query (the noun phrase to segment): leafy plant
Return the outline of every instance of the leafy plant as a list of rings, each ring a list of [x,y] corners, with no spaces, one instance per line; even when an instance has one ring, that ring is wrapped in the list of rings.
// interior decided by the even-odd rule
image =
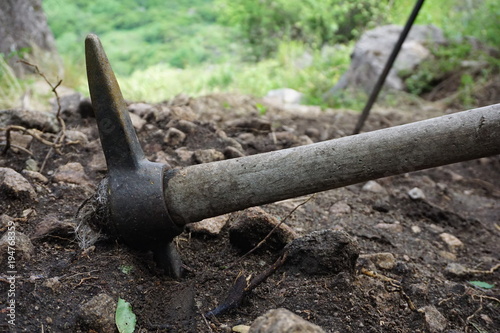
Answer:
[[[330,0],[323,1],[273,0],[252,1],[242,0],[217,0],[221,13],[219,20],[226,25],[238,28],[242,37],[251,45],[253,55],[257,60],[268,57],[277,51],[277,46],[282,41],[299,41],[312,47],[319,48],[326,44],[345,43],[358,37],[364,28],[377,19],[382,14],[383,2],[372,0],[352,1]]]
[[[491,289],[495,287],[496,286],[482,281],[469,281],[470,284],[477,287],[485,289]]]
[[[132,306],[127,302],[119,297],[117,305],[115,316],[115,320],[117,328],[120,333],[133,333],[135,329],[136,321],[136,315],[132,311]]]

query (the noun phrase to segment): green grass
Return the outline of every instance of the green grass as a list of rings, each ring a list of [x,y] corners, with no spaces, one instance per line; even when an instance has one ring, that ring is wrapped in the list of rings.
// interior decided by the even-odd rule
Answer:
[[[264,96],[269,90],[286,87],[295,89],[305,93],[305,103],[322,104],[322,94],[334,85],[348,65],[348,61],[352,46],[340,46],[333,48],[328,52],[309,50],[300,43],[282,43],[276,59],[269,59],[256,63],[230,63],[189,67],[184,69],[174,68],[165,64],[156,65],[144,70],[139,70],[128,76],[117,76],[124,95],[127,99],[157,102],[165,100],[182,93],[188,93],[195,96],[218,92],[237,92],[259,96]],[[311,57],[309,66],[299,65],[300,59],[304,57]]]
[[[235,27],[222,26],[215,0],[182,0],[167,3],[161,0],[110,0],[105,2],[94,0],[43,0],[43,6],[56,39],[58,48],[64,60],[65,72],[62,83],[88,95],[84,61],[84,38],[87,33],[94,32],[100,36],[111,63],[116,73],[126,99],[153,102],[163,101],[181,93],[195,96],[218,92],[235,92],[264,96],[269,90],[286,87],[295,89],[305,94],[305,103],[328,106],[322,97],[337,81],[349,66],[353,43],[313,49],[299,42],[282,42],[273,55],[258,62],[252,62],[247,59],[249,45],[239,38]],[[491,45],[500,45],[500,32],[497,24],[500,13],[500,2],[493,0],[472,1],[462,0],[442,0],[425,2],[416,24],[433,24],[444,30],[446,37],[458,40],[466,35],[472,35]],[[0,58],[0,105],[4,107],[18,103],[19,97],[32,83],[34,79],[19,80],[14,77],[4,61]],[[388,1],[385,17],[379,17],[370,26],[390,23],[404,25],[414,4],[414,0]],[[346,92],[329,101],[329,106],[361,109],[367,96]],[[423,72],[412,73],[414,81],[410,83],[415,93],[430,88],[429,68],[423,66]],[[441,53],[451,52],[445,58],[454,60],[449,62],[443,61],[439,66],[454,65],[464,55],[459,46],[441,49]],[[471,86],[469,77],[463,77],[463,85],[466,89]],[[306,58],[312,59],[309,64],[303,64]]]

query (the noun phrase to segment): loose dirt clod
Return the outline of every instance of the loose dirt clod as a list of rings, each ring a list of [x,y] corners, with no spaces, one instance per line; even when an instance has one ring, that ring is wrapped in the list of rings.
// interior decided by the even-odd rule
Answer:
[[[359,248],[357,242],[345,232],[341,231],[327,230],[323,230],[313,232],[300,238],[295,239],[285,249],[288,253],[287,268],[292,271],[299,271],[307,275],[332,275],[344,271],[353,273],[359,254]]]

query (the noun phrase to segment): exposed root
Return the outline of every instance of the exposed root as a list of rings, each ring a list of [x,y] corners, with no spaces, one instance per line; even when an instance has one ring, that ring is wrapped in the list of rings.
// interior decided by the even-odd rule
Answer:
[[[79,245],[84,250],[90,247],[100,240],[106,238],[102,232],[103,221],[105,221],[109,218],[108,201],[108,195],[107,191],[108,187],[108,181],[106,177],[101,182],[98,187],[96,192],[89,198],[85,200],[79,208],[76,214],[77,225],[75,231],[76,238]]]

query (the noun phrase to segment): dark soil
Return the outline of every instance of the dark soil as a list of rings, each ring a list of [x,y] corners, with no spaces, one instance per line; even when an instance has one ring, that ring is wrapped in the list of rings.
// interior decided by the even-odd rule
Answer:
[[[488,271],[500,263],[500,155],[377,180],[383,189],[378,192],[367,191],[359,184],[320,193],[293,213],[285,222],[301,236],[322,229],[344,230],[358,242],[362,254],[391,253],[396,260],[388,268],[362,256],[359,260],[354,274],[347,272],[322,276],[307,275],[282,267],[249,294],[238,308],[207,322],[202,315],[222,302],[239,274],[259,274],[278,258],[279,252],[260,251],[247,257],[234,267],[226,268],[243,254],[229,242],[227,227],[217,236],[183,233],[175,241],[187,270],[186,276],[178,281],[164,276],[156,267],[151,254],[134,251],[116,241],[100,241],[84,251],[70,232],[62,228],[40,235],[40,224],[50,218],[75,225],[78,207],[93,194],[105,171],[95,120],[82,111],[67,106],[63,114],[69,129],[75,129],[87,135],[89,143],[66,145],[60,154],[53,150],[42,173],[49,178],[48,184],[28,178],[36,191],[37,201],[4,197],[0,203],[0,213],[14,218],[16,230],[30,237],[35,249],[31,259],[17,257],[16,294],[16,332],[97,332],[99,328],[89,326],[82,314],[82,306],[95,296],[102,293],[129,301],[137,318],[136,332],[231,332],[230,328],[239,324],[250,325],[253,320],[270,309],[285,308],[320,326],[327,332],[434,332],[427,306],[435,307],[446,320],[442,332],[500,332],[500,269]],[[260,115],[255,105],[262,102],[247,96],[231,95],[214,95],[195,99],[179,97],[140,115],[148,122],[137,132],[148,159],[168,163],[173,166],[184,166],[196,163],[195,159],[182,159],[176,149],[184,147],[189,151],[212,148],[224,153],[229,141],[221,139],[220,130],[239,142],[247,155],[296,146],[307,142],[306,134],[313,142],[332,139],[350,134],[357,120],[357,114],[345,111],[331,110],[319,112],[312,107],[301,110],[268,106],[265,115]],[[364,129],[368,131],[441,115],[447,112],[429,105],[400,111],[378,110],[371,115]],[[173,146],[162,140],[169,126],[178,126],[179,120],[191,121],[195,126],[181,145]],[[59,166],[78,161],[84,168],[87,177],[76,181],[55,181],[54,175]],[[0,272],[0,328],[11,329],[4,319],[8,311],[5,301],[9,286],[5,259]],[[281,220],[308,196],[263,206],[265,211]],[[0,167],[8,167],[20,172],[26,167],[27,153],[10,151],[0,157]],[[49,147],[34,141],[29,147],[39,167],[49,152]],[[456,247],[443,241],[443,232],[457,237],[463,244]],[[407,192],[416,187],[424,191],[425,199],[412,200]],[[453,262],[474,271],[461,274],[451,269]],[[469,281],[482,281],[496,286],[489,289],[476,287]],[[379,278],[367,275],[367,271],[378,272]]]

